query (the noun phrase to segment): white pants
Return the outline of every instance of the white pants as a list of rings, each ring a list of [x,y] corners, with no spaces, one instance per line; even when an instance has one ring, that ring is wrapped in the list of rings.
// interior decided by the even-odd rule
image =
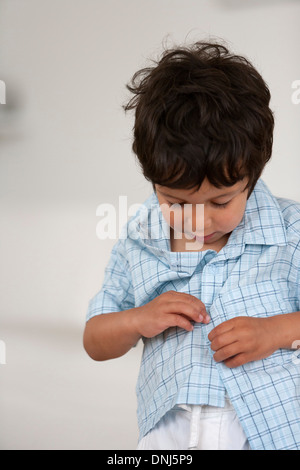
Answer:
[[[190,405],[177,405],[164,415],[154,428],[142,438],[138,445],[137,450],[229,450],[250,450],[249,444],[230,400],[226,397],[225,408],[208,406]]]

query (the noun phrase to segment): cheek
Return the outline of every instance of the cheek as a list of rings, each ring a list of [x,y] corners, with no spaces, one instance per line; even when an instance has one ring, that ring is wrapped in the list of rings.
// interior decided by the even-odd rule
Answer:
[[[185,218],[182,210],[180,208],[179,210],[171,211],[171,218],[170,216],[171,223],[171,227],[176,231],[180,233],[182,233],[184,232],[185,222]]]
[[[227,213],[223,215],[222,220],[224,225],[232,230],[238,226],[242,219],[245,211],[245,207],[244,205],[242,206],[241,205],[234,207],[230,208]]]

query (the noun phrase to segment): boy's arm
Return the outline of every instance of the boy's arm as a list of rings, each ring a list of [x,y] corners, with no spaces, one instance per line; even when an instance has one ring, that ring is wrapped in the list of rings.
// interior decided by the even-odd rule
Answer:
[[[130,272],[126,258],[126,252],[123,240],[118,240],[113,247],[108,263],[105,269],[104,279],[100,291],[90,300],[86,317],[87,321],[85,327],[83,337],[83,345],[90,357],[96,360],[104,360],[121,356],[127,352],[138,340],[140,336],[134,331],[131,320],[135,302]]]
[[[92,317],[86,324],[84,335],[84,346],[88,354],[94,359],[100,361],[115,358],[124,354],[135,345],[141,336],[148,338],[156,336],[171,327],[177,327],[185,329],[187,331],[193,331],[193,322],[199,322],[208,323],[210,319],[206,311],[204,304],[197,298],[189,294],[175,291],[169,291],[160,295],[145,305],[122,311],[102,314]]]
[[[115,312],[95,316],[86,323],[83,340],[85,350],[91,358],[98,361],[110,359],[122,356],[132,348],[138,341],[141,336],[136,330],[133,319],[135,313],[134,308],[125,311]]]

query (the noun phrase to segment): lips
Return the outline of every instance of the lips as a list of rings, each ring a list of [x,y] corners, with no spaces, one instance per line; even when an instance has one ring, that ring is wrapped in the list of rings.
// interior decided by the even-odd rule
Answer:
[[[204,236],[204,241],[209,240],[211,238],[212,238],[215,233],[215,232],[212,233],[206,236]]]
[[[214,236],[216,232],[214,232],[210,234],[203,237],[203,234],[202,236],[194,235],[194,239],[204,242],[209,240],[210,239]]]

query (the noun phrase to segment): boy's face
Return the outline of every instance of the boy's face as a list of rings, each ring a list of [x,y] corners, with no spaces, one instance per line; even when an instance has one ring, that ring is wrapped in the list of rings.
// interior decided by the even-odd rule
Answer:
[[[156,193],[164,217],[177,236],[176,238],[188,238],[204,245],[209,249],[209,245],[213,246],[223,242],[226,243],[230,234],[238,225],[242,220],[245,210],[249,190],[245,190],[248,181],[246,178],[230,187],[216,188],[205,178],[199,190],[172,189],[165,186],[155,185]],[[196,211],[197,205],[202,205],[202,210]],[[170,207],[175,204],[178,206]]]

